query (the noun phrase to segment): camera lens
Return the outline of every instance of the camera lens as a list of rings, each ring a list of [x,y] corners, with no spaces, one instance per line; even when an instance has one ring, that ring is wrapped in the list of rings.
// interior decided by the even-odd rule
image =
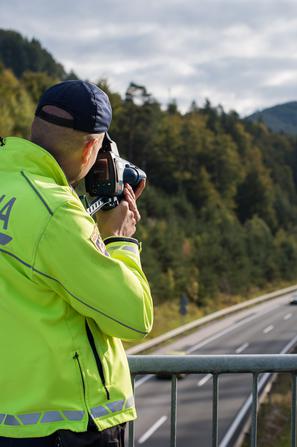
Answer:
[[[125,183],[127,183],[131,185],[132,187],[137,185],[138,184],[140,180],[138,171],[134,167],[128,166],[128,167],[126,166],[124,170],[123,177],[124,184]]]

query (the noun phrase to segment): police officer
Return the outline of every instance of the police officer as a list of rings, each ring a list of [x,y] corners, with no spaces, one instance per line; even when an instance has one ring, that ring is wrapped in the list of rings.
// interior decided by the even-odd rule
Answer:
[[[0,293],[0,446],[33,447],[124,446],[124,425],[136,417],[128,364],[121,340],[141,339],[150,331],[152,324],[152,303],[149,286],[141,267],[138,241],[133,237],[139,217],[136,201],[143,189],[143,183],[135,194],[127,184],[124,199],[114,210],[100,213],[96,223],[86,212],[72,187],[87,174],[95,160],[111,121],[111,107],[107,95],[94,84],[77,80],[59,83],[48,89],[40,99],[33,122],[30,140],[13,137],[2,138],[0,146]]]

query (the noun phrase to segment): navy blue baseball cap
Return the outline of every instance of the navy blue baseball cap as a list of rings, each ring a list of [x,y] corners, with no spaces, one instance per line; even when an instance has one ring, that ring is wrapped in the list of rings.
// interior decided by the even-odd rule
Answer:
[[[76,130],[91,133],[102,133],[107,131],[110,125],[112,118],[112,110],[108,96],[96,85],[87,81],[75,80],[69,80],[57,84],[47,89],[41,97],[36,109],[35,116],[52,123],[60,126],[72,128]],[[43,108],[48,105],[55,106],[60,108],[72,115],[73,119],[62,118],[44,111]]]

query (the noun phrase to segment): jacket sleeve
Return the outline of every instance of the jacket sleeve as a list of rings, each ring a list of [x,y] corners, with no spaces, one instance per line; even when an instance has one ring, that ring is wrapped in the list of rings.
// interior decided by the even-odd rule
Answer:
[[[151,330],[153,318],[153,308],[149,285],[141,267],[139,251],[137,240],[126,238],[111,238],[104,244],[94,221],[79,204],[74,200],[61,205],[52,215],[40,239],[36,253],[33,271],[34,281],[41,282],[64,299],[79,313],[96,321],[101,331],[108,335],[128,340],[141,339]]]

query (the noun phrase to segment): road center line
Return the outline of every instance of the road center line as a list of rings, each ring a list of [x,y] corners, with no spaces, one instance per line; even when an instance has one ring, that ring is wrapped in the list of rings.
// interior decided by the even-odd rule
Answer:
[[[231,326],[218,332],[204,340],[194,345],[185,352],[188,354],[190,354],[203,347],[209,343],[217,339],[239,327],[255,319],[270,312],[275,308],[270,308],[260,313],[254,313],[243,319]],[[140,386],[152,378],[155,375],[147,375],[140,379],[135,382],[135,388]],[[282,307],[281,303],[280,305],[276,307]]]
[[[249,345],[249,343],[245,343],[243,344],[234,351],[238,354],[244,351]]]
[[[287,320],[292,317],[292,313],[289,313],[285,315],[283,319],[286,320]]]
[[[209,374],[205,375],[199,382],[198,380],[197,386],[200,387],[204,385],[204,384],[208,382],[208,380],[212,378],[212,374]]]
[[[143,444],[147,439],[149,439],[156,430],[164,423],[165,423],[168,418],[168,417],[164,415],[159,419],[156,422],[153,426],[142,435],[138,441],[139,444]]]
[[[274,326],[272,325],[270,325],[266,327],[263,331],[264,334],[266,334],[273,330],[274,328]]]
[[[274,309],[275,308],[270,308],[262,312],[255,314],[253,314],[242,321],[234,324],[218,332],[204,340],[200,342],[199,342],[187,350],[186,353],[189,354],[197,350],[211,342],[234,330],[243,325],[253,320],[273,311]]]
[[[252,402],[252,396],[251,394],[240,410],[235,419],[234,419],[219,445],[219,447],[227,447],[230,443],[230,441],[233,437],[236,432],[237,432],[238,428],[244,419],[248,410],[250,409]],[[297,335],[281,350],[280,354],[285,354],[289,352],[296,345],[297,341]],[[265,373],[259,381],[258,386],[258,390],[261,390],[267,379],[272,373]]]

